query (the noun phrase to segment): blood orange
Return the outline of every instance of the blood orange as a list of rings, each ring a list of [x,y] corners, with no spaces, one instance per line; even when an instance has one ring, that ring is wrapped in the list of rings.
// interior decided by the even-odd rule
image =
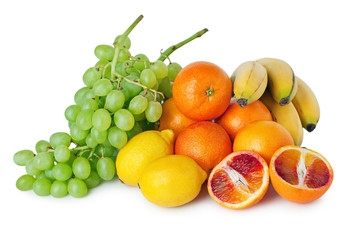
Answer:
[[[305,203],[310,202],[319,198],[328,190],[333,180],[333,170],[330,164],[323,156],[316,152],[309,149],[303,148],[297,146],[289,145],[281,148],[276,151],[273,156],[270,163],[270,177],[275,190],[279,195],[288,200],[299,203]]]
[[[233,209],[240,209],[249,207],[259,202],[263,197],[268,189],[269,181],[269,177],[268,166],[266,162],[259,154],[249,151],[240,151],[238,152],[233,152],[223,159],[212,171],[209,176],[207,185],[210,196],[219,204],[225,207]]]

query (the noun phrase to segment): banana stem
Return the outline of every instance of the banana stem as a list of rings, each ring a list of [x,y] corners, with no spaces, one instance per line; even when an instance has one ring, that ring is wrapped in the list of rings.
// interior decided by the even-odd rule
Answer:
[[[207,32],[208,32],[208,29],[206,28],[196,33],[190,37],[176,44],[171,46],[163,52],[161,54],[158,60],[163,61],[171,54],[176,50],[181,47],[195,39],[199,37],[200,37]]]
[[[140,15],[130,26],[122,35],[122,36],[119,41],[120,42],[114,42],[113,44],[115,48],[115,52],[114,57],[111,64],[111,76],[112,80],[114,79],[116,71],[115,68],[118,61],[119,53],[122,48],[122,46],[125,41],[127,37],[130,33],[143,18],[143,15]]]

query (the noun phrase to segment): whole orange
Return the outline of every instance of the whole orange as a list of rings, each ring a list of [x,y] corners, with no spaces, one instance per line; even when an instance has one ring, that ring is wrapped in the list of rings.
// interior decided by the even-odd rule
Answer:
[[[253,151],[261,155],[269,165],[271,158],[275,151],[282,147],[286,145],[294,145],[293,139],[289,132],[281,125],[273,121],[265,121],[261,120],[248,124],[239,131],[234,140],[233,147],[233,151],[242,151],[244,150]]]
[[[166,100],[162,105],[163,110],[162,115],[160,119],[160,123],[159,128],[158,130],[171,129],[174,131],[176,138],[182,130],[193,123],[195,123],[195,121],[190,119],[181,113],[177,108],[172,97],[171,99]]]
[[[184,129],[179,135],[176,140],[175,147],[175,154],[184,155],[189,157],[195,160],[204,170],[208,172],[222,160],[226,156],[232,152],[232,146],[231,141],[226,131],[219,125],[215,123],[208,121],[201,121],[193,124]]]
[[[225,112],[228,106],[232,95],[232,84],[230,79],[226,72],[218,66],[212,63],[200,61],[201,62],[195,62],[188,65],[180,71],[175,80],[172,89],[173,97],[176,105],[180,112],[189,118],[195,120],[211,120],[215,119]]]
[[[233,141],[238,131],[247,124],[255,121],[262,120],[272,120],[272,116],[270,112],[267,108],[262,102],[258,100],[244,107],[239,106],[235,98],[232,98],[230,104],[227,109],[216,121],[219,124],[226,130],[230,137],[232,141]]]

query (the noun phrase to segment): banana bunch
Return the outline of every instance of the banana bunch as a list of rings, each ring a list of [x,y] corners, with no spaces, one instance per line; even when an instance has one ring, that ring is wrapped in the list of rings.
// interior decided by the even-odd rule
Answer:
[[[319,105],[315,95],[308,85],[295,75],[290,65],[283,60],[272,58],[264,58],[254,61],[250,61],[243,63],[232,73],[231,78],[233,85],[234,94],[238,104],[243,107],[257,100],[261,100],[265,104],[272,114],[274,120],[282,125],[289,131],[293,138],[296,145],[301,145],[303,138],[303,127],[309,132],[314,130],[319,119],[320,113]]]

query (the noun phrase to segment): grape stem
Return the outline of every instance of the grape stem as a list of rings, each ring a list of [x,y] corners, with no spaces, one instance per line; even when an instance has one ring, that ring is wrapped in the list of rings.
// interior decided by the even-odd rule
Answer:
[[[118,42],[114,42],[113,44],[115,48],[115,52],[114,57],[111,64],[111,80],[113,80],[115,76],[116,70],[115,70],[117,62],[118,62],[119,53],[126,39],[130,33],[142,19],[144,15],[140,15],[130,26],[122,35],[119,41]]]
[[[123,79],[130,83],[141,87],[146,91],[150,91],[154,93],[155,99],[156,100],[157,93],[161,95],[164,100],[165,98],[165,97],[163,93],[147,87],[143,85],[138,82],[131,80],[117,73],[115,73],[116,77],[118,77],[118,78],[117,82],[120,83],[121,79]],[[115,81],[114,79],[113,81]],[[119,85],[118,86],[119,88]]]
[[[171,54],[176,50],[181,47],[195,39],[199,37],[200,37],[207,32],[209,31],[207,30],[209,29],[205,28],[204,29],[194,34],[190,37],[176,44],[171,46],[163,52],[161,54],[158,60],[163,61]]]

